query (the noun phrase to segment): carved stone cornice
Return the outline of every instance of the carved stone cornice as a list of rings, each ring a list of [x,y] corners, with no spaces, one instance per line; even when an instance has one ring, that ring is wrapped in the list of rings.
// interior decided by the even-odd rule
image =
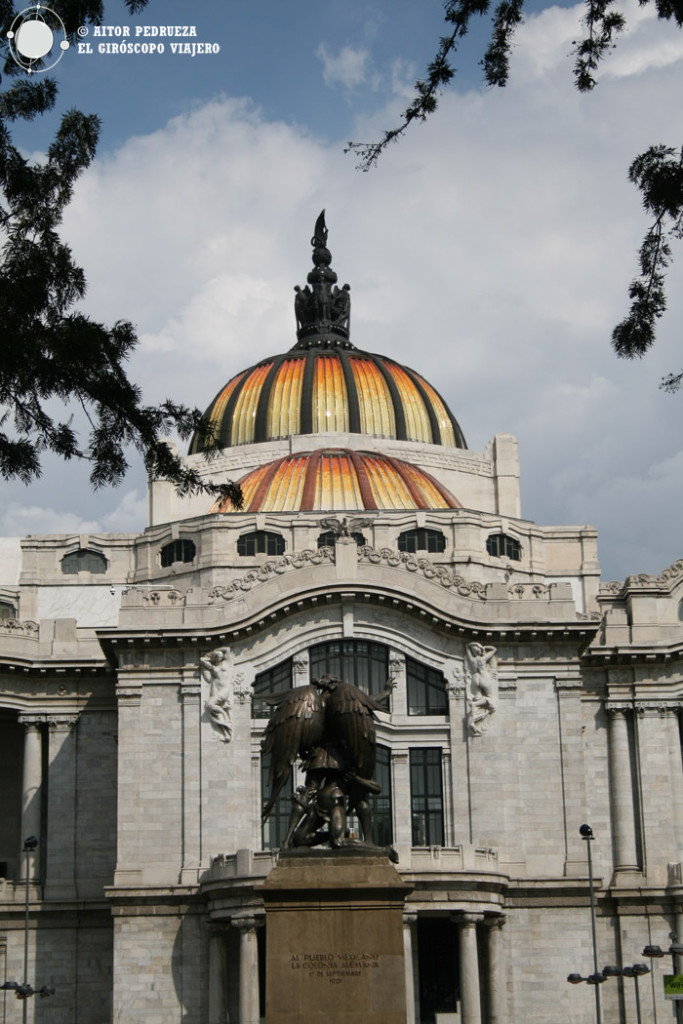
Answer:
[[[39,624],[32,620],[20,620],[13,618],[0,620],[0,632],[37,637],[39,632]]]
[[[637,700],[634,705],[636,713],[640,716],[648,715],[652,716],[656,714],[663,716],[670,714],[678,714],[681,706],[680,702],[669,702],[662,700]]]
[[[127,707],[131,707],[140,705],[142,700],[142,684],[118,684],[116,687],[116,694],[119,704]]]

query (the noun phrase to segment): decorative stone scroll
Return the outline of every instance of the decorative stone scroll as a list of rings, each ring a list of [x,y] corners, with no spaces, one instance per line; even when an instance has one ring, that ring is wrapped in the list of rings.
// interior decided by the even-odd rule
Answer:
[[[319,565],[325,562],[334,562],[334,552],[332,548],[325,547],[317,550],[307,549],[303,551],[285,554],[282,559],[266,562],[261,566],[226,585],[214,587],[209,593],[209,602],[212,603],[219,599],[230,601],[244,592],[248,592],[261,583],[292,570],[298,569],[311,565]]]
[[[363,546],[358,549],[358,562],[368,562],[374,564],[384,563],[393,568],[403,568],[410,572],[418,572],[426,578],[432,580],[445,588],[452,588],[462,597],[475,597],[482,601],[486,601],[486,585],[476,581],[468,582],[461,576],[450,571],[445,567],[436,565],[427,558],[419,558],[411,553],[400,552],[394,549],[386,548],[376,549],[369,546]]]
[[[465,664],[467,719],[470,736],[481,736],[486,730],[489,718],[496,710],[498,698],[498,675],[496,655],[496,648],[492,646],[483,646],[475,641],[467,645],[465,655]]]

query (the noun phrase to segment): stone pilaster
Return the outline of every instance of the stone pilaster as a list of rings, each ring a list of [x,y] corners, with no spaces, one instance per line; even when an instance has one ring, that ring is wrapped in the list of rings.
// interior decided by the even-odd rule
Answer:
[[[394,846],[403,846],[408,851],[412,845],[411,814],[404,811],[405,808],[410,808],[410,774],[409,753],[407,749],[393,749],[391,760],[394,818]]]
[[[483,919],[481,914],[463,914],[458,917],[459,929],[461,1013],[462,1024],[482,1024],[477,938],[477,923]]]
[[[201,774],[200,749],[201,682],[193,671],[191,678],[183,678],[180,690],[182,706],[183,836],[182,865],[181,882],[189,884],[197,883],[201,864]]]
[[[45,899],[73,899],[76,895],[75,867],[76,853],[76,727],[78,720],[78,714],[62,715],[48,715],[47,720],[48,727],[47,832],[49,840],[47,847],[47,860],[45,872]]]

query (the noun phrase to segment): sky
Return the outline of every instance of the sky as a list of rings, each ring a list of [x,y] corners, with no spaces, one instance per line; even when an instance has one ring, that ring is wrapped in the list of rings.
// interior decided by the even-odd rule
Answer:
[[[455,61],[458,74],[427,123],[415,126],[366,174],[343,149],[349,140],[373,140],[396,123],[444,30],[440,0],[228,0],[223,4],[152,0],[144,13],[131,19],[121,2],[105,2],[106,38],[84,33],[53,71],[59,85],[58,112],[74,107],[101,115],[103,126],[97,158],[79,182],[64,220],[64,235],[89,280],[83,310],[99,321],[132,320],[141,340],[128,368],[150,403],[169,397],[203,409],[234,373],[294,345],[293,286],[306,283],[314,219],[325,207],[334,269],[352,288],[352,340],[358,348],[390,356],[422,373],[445,397],[473,450],[481,450],[496,432],[512,432],[520,442],[523,516],[540,524],[594,525],[599,531],[600,562],[605,580],[643,572],[658,574],[683,554],[679,538],[683,497],[683,395],[669,396],[657,387],[665,373],[682,369],[683,251],[668,274],[668,305],[651,352],[639,361],[618,360],[610,347],[611,330],[628,310],[627,285],[637,270],[636,252],[649,225],[627,171],[633,158],[653,143],[680,145],[680,98],[683,93],[683,33],[629,0],[623,5],[629,28],[606,59],[595,91],[579,95],[572,82],[572,42],[580,36],[581,7],[533,5],[517,35],[507,89],[485,87],[478,64],[486,38],[486,22],[472,30]],[[120,488],[90,491],[87,466],[48,459],[37,484],[3,483],[0,493],[0,535],[137,531],[147,524],[143,467],[133,454],[131,471]],[[167,40],[164,54],[98,52],[98,46],[125,41],[116,29],[130,28],[129,42],[159,43],[155,27],[184,25],[197,34]],[[43,117],[16,136],[25,151],[39,155],[49,143],[56,120]],[[216,53],[170,53],[170,42],[209,43]]]

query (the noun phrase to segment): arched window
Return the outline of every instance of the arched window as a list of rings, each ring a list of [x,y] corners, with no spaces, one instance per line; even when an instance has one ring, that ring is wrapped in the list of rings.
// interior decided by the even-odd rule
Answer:
[[[105,557],[98,552],[88,549],[80,549],[64,556],[61,562],[61,566],[63,574],[76,574],[80,572],[87,572],[93,574],[98,574],[105,573],[107,568],[107,561]]]
[[[256,531],[240,536],[237,541],[237,551],[239,556],[252,556],[257,554],[280,555],[285,552],[285,539],[280,535],[270,531]]]
[[[169,567],[178,562],[185,563],[190,563],[194,560],[196,553],[196,547],[193,541],[185,539],[178,539],[163,546],[160,551],[160,562],[162,567]]]
[[[494,557],[505,557],[510,559],[519,561],[521,558],[521,545],[516,539],[505,534],[501,533],[491,535],[487,538],[486,545],[487,552]]]
[[[445,550],[446,542],[445,536],[438,530],[422,528],[418,528],[402,532],[398,538],[398,551],[413,553],[422,550],[432,553],[440,553]]]
[[[388,648],[382,644],[359,640],[339,640],[316,645],[309,649],[310,678],[315,679],[329,674],[356,685],[360,689],[372,695],[380,693],[385,687],[388,676]],[[388,711],[388,697],[386,699]]]
[[[333,531],[325,531],[318,536],[317,543],[318,550],[319,549],[326,546],[331,547],[335,547],[335,535]],[[363,534],[358,532],[352,532],[351,537],[356,541],[357,547],[365,546],[367,541]]]
[[[292,658],[256,676],[253,687],[252,718],[268,718],[270,714],[270,708],[260,695],[283,692],[292,688]]]
[[[448,714],[448,702],[444,677],[442,673],[406,657],[406,672],[409,715],[423,716]]]

